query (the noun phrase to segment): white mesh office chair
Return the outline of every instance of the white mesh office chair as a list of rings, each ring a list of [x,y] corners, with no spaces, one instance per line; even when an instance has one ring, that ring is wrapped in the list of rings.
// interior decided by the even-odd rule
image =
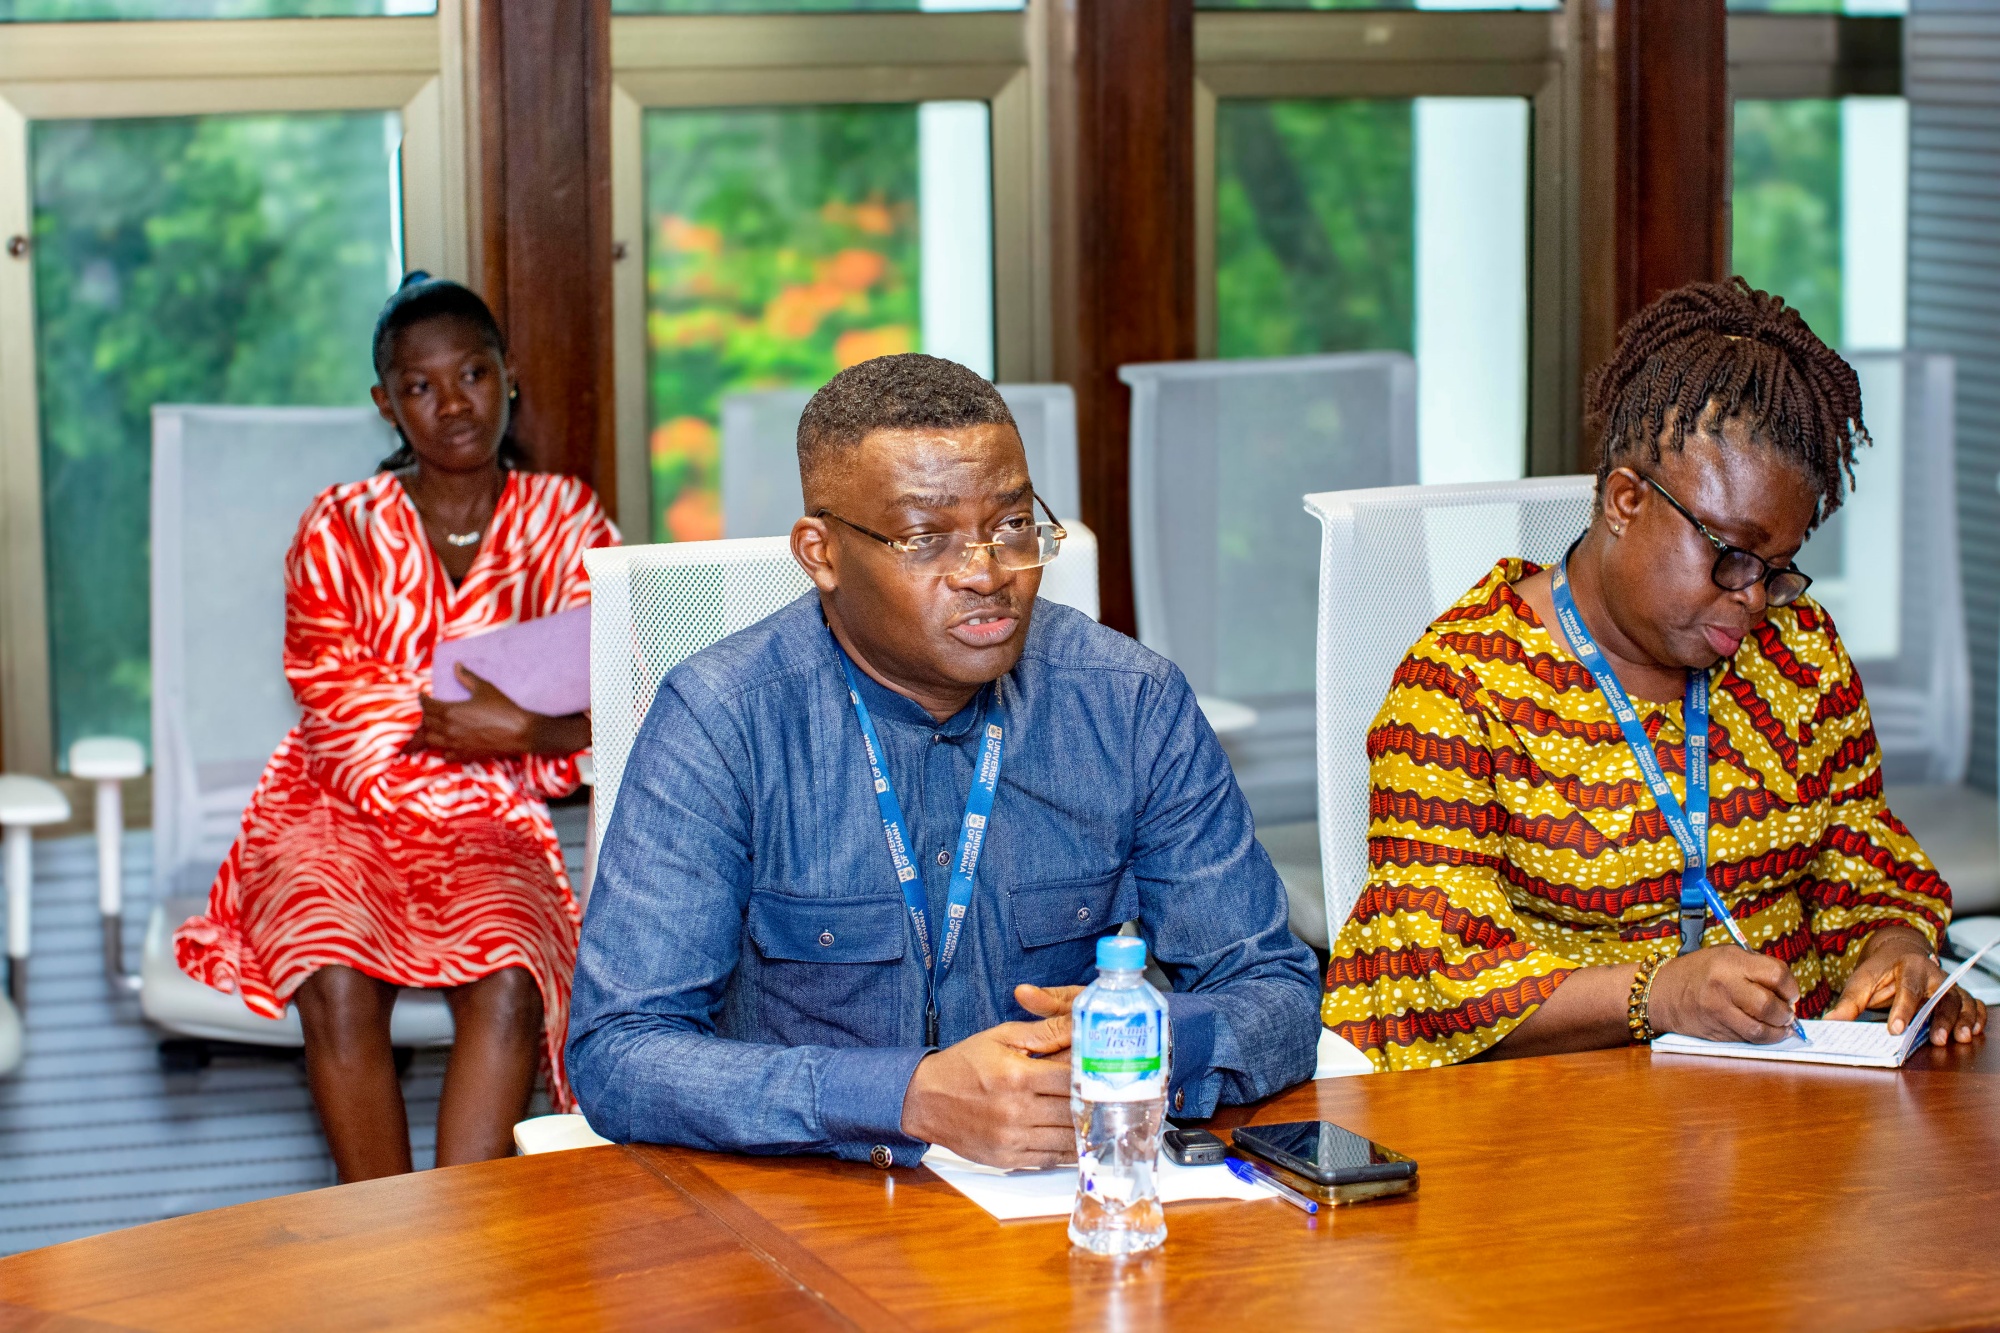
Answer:
[[[174,963],[171,935],[183,921],[205,909],[205,892],[237,833],[242,813],[269,757],[299,715],[281,664],[284,621],[283,562],[301,516],[315,495],[330,485],[364,478],[395,443],[373,409],[159,406],[153,413],[151,661],[153,696],[154,905],[145,940],[140,979],[141,1008],[149,1020],[170,1032],[196,1038],[276,1046],[303,1044],[296,1010],[275,1021],[251,1013],[240,1001],[188,978]],[[447,1045],[452,1034],[448,1007],[436,992],[405,991],[394,1010],[391,1036],[397,1045]]]
[[[1119,377],[1131,387],[1131,506],[1133,580],[1140,640],[1178,663],[1225,739],[1236,773],[1261,825],[1312,818],[1312,623],[1316,598],[1315,532],[1297,505],[1307,492],[1416,482],[1416,365],[1405,353],[1383,352],[1270,359],[1139,364],[1120,367]]]
[[[1953,359],[1937,353],[1861,352],[1847,354],[1857,372],[1874,444],[1857,458],[1855,491],[1806,546],[1798,561],[1816,580],[1811,594],[1830,610],[1865,686],[1893,811],[1908,823],[1953,889],[1956,911],[1973,914],[2000,911],[2000,809],[1990,794],[1964,786],[1972,727],[1969,653],[1957,536]]]
[[[1950,786],[1965,778],[1971,731],[1970,669],[1957,537],[1953,359],[1947,355],[1915,352],[1861,352],[1846,354],[1860,380],[1866,417],[1875,443],[1857,457],[1855,491],[1801,551],[1798,564],[1815,578],[1812,596],[1830,611],[1863,681],[1889,782]]]
[[[725,395],[721,409],[721,486],[724,535],[731,538],[786,535],[803,510],[796,455],[796,426],[813,391],[802,389],[768,389]],[[1067,384],[1003,384],[996,386],[1016,418],[1034,483],[1045,504],[1072,532],[1081,512],[1074,396]]]
[[[1335,935],[1366,883],[1369,775],[1366,732],[1385,697],[1394,668],[1438,613],[1462,596],[1504,556],[1520,556],[1545,564],[1555,561],[1591,520],[1594,477],[1574,476],[1496,483],[1342,491],[1305,496],[1305,507],[1322,525],[1316,651],[1316,735],[1319,825],[1327,933]]]

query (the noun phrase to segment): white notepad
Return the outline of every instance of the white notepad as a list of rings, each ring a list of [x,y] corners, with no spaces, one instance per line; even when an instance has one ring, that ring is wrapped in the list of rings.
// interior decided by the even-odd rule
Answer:
[[[1993,940],[1951,972],[1901,1034],[1891,1034],[1885,1023],[1802,1020],[1806,1039],[1792,1035],[1779,1042],[1767,1044],[1718,1042],[1672,1033],[1656,1036],[1651,1048],[1659,1052],[1733,1058],[1819,1063],[1856,1067],[1898,1068],[1928,1035],[1928,1019],[1939,1001],[2000,939]]]
[[[998,1220],[1069,1216],[1074,1202],[1079,1174],[1075,1166],[1036,1170],[1008,1170],[971,1162],[942,1147],[931,1146],[922,1163]],[[1263,1186],[1242,1181],[1222,1165],[1190,1167],[1178,1165],[1162,1155],[1156,1166],[1156,1184],[1162,1204],[1201,1199],[1255,1200],[1273,1197]]]

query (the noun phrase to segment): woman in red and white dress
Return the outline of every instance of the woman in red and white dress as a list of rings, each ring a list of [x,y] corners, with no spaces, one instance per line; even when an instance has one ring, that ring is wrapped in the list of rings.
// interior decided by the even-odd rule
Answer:
[[[303,1024],[307,1077],[343,1181],[411,1170],[406,1112],[389,1045],[389,1017],[397,986],[444,989],[456,1031],[438,1112],[437,1162],[443,1165],[507,1155],[540,1066],[559,1107],[570,1101],[561,1063],[579,917],[545,802],[578,786],[577,755],[591,742],[588,714],[554,718],[529,713],[468,672],[469,701],[447,704],[429,696],[432,653],[441,642],[589,604],[583,552],[619,540],[590,488],[572,477],[525,472],[508,433],[514,379],[499,327],[482,300],[466,288],[414,273],[386,306],[374,336],[375,402],[405,442],[373,477],[325,491],[305,514],[287,559],[287,623],[283,667],[304,714],[269,763],[211,892],[206,916],[187,921],[175,939],[182,970],[273,1018],[295,1002]]]

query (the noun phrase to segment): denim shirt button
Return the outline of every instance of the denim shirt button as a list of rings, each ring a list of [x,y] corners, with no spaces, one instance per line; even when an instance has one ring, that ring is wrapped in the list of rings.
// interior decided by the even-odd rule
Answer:
[[[944,849],[940,849],[935,856],[936,864],[941,867],[947,866],[950,862],[950,856],[948,850]]]
[[[878,1143],[870,1149],[870,1162],[878,1168],[887,1169],[893,1164],[893,1156],[889,1147]]]
[[[1087,921],[1090,916],[1090,911],[1088,907],[1079,907],[1076,914],[1078,921]]]
[[[823,931],[818,938],[818,943],[823,947],[831,947],[835,942],[835,938],[830,931]]]

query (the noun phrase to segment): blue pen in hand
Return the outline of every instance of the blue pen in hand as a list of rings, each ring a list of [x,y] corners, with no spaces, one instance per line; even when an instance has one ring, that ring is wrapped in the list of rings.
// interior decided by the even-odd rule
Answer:
[[[1735,943],[1744,950],[1754,952],[1739,926],[1721,901],[1713,887],[1704,876],[1702,886],[1709,911],[1717,917]],[[1801,1021],[1794,1015],[1792,1026],[1793,1031],[1800,1041],[1809,1043],[1809,1039]]]
[[[1309,1214],[1316,1214],[1319,1210],[1319,1203],[1275,1178],[1272,1174],[1242,1159],[1232,1157],[1225,1159],[1225,1164],[1231,1172],[1241,1180],[1267,1188],[1283,1199]]]

